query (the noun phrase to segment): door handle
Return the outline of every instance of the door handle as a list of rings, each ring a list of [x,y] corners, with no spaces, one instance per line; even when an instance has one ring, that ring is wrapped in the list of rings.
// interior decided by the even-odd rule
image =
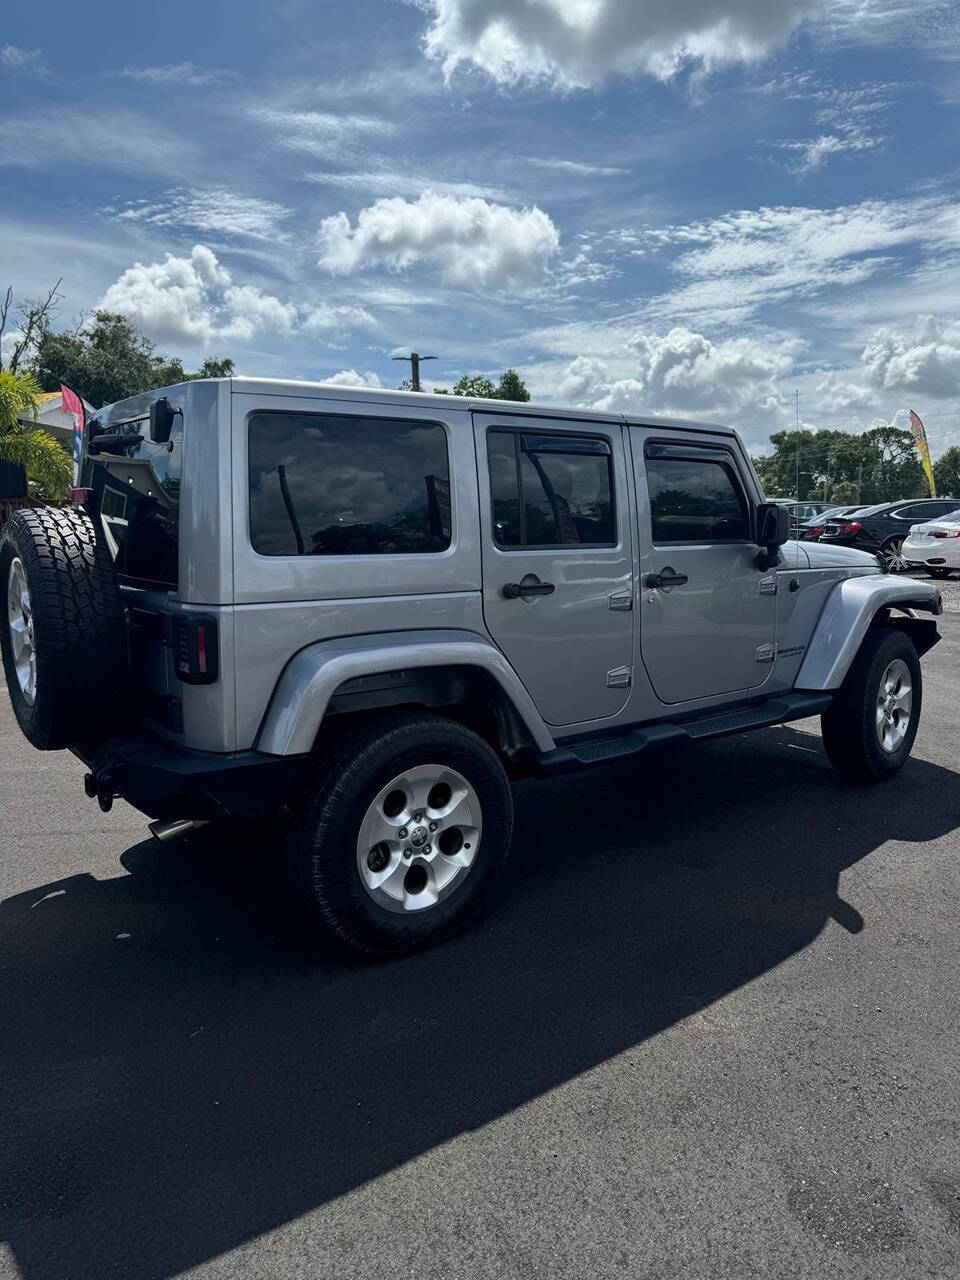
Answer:
[[[545,596],[553,594],[555,590],[554,584],[536,581],[531,583],[508,583],[503,586],[502,593],[506,599],[531,598]]]
[[[644,579],[644,586],[651,589],[665,587],[682,586],[688,582],[688,575],[681,573],[677,573],[670,569],[666,569],[662,572],[647,574]]]

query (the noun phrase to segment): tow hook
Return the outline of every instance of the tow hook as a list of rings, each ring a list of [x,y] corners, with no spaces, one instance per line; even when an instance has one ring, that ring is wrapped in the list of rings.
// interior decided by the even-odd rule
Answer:
[[[98,774],[87,773],[84,777],[84,788],[87,798],[96,798],[101,809],[105,813],[109,812],[112,808],[114,798],[118,796],[119,792],[116,788],[113,772],[108,769]]]

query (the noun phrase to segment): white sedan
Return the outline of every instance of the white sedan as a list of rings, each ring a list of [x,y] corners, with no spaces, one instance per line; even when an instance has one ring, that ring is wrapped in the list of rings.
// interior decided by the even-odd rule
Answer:
[[[926,568],[934,577],[944,577],[953,572],[960,572],[960,508],[940,518],[912,525],[908,534],[902,545],[902,555],[909,568]]]

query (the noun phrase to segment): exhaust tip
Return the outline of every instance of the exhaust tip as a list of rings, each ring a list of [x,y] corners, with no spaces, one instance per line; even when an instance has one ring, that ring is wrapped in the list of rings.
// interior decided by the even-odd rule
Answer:
[[[171,821],[156,821],[149,824],[149,830],[152,836],[159,842],[164,844],[200,829],[209,824],[205,821],[199,820],[173,820]]]

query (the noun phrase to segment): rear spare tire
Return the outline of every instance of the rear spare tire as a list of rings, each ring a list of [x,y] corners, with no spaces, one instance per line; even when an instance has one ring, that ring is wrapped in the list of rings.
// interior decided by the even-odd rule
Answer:
[[[91,518],[81,511],[41,508],[19,511],[6,523],[0,536],[0,652],[14,714],[25,736],[37,749],[52,750],[96,738],[114,725],[123,711],[127,684],[127,654],[122,601],[110,554]]]

